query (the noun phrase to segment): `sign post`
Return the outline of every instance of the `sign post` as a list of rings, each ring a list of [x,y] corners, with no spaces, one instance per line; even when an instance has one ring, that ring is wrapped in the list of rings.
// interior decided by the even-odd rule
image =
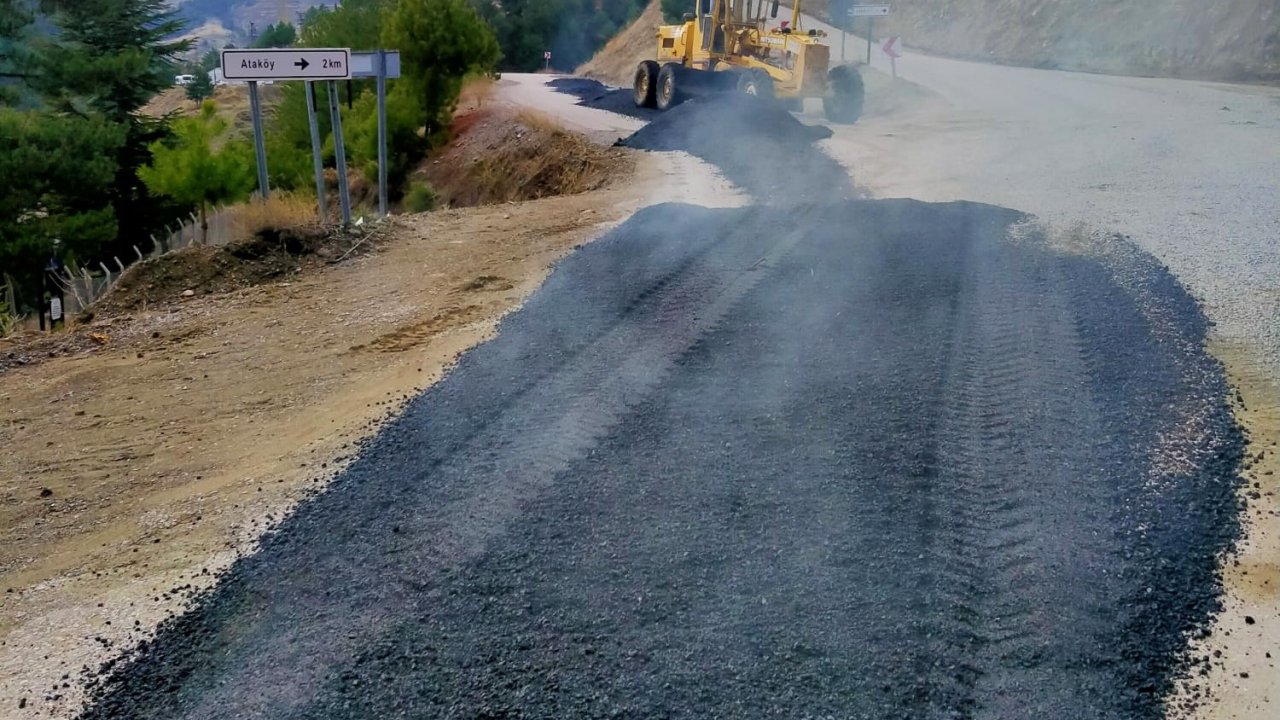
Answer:
[[[852,5],[850,8],[850,17],[867,17],[868,21],[867,26],[867,64],[871,64],[872,44],[873,40],[874,22],[875,18],[889,15],[890,11],[890,6],[886,5]]]
[[[221,54],[223,77],[227,80],[248,81],[255,140],[255,149],[260,197],[265,200],[270,196],[261,109],[257,83],[292,80],[345,79],[350,77],[350,53],[348,49],[278,48],[260,49],[222,49]]]
[[[548,72],[550,69],[550,62],[552,55],[551,51],[544,51],[544,56],[545,68]]]
[[[318,118],[318,105],[313,82],[329,80],[328,96],[339,182],[339,199],[343,226],[351,223],[350,195],[346,180],[346,161],[336,81],[357,78],[377,78],[379,215],[385,217],[388,211],[387,175],[388,171],[386,80],[400,77],[400,52],[383,50],[353,53],[348,48],[268,48],[263,49],[224,49],[221,54],[223,77],[230,81],[246,81],[249,85],[260,191],[264,200],[268,193],[267,168],[260,105],[257,88],[258,82],[301,81],[305,83],[319,213],[323,223],[327,214]]]
[[[380,49],[378,53],[378,75],[376,79],[378,124],[378,182],[379,204],[379,218],[385,218],[388,212],[387,173],[387,121],[386,98],[386,63],[387,53]]]
[[[265,143],[257,81],[249,81],[249,88],[252,122],[255,141],[255,152],[259,190],[260,197],[265,201],[269,195],[268,175],[266,162]]]
[[[379,136],[379,210],[381,218],[387,216],[387,157],[386,80],[401,77],[399,51],[378,50],[377,52],[355,52],[351,54],[351,78],[376,78]]]
[[[846,61],[846,45],[848,30],[848,26],[850,21],[851,5],[850,0],[831,0],[829,7],[829,11],[832,21],[840,30],[841,36],[840,55],[840,59],[842,63]]]
[[[305,81],[306,99],[313,164],[318,202],[319,219],[322,224],[326,221],[327,213],[326,191],[323,175],[323,164],[314,85],[313,81]]]
[[[335,147],[335,159],[338,178],[339,199],[343,228],[351,225],[351,212],[344,143],[343,139],[337,81],[330,79],[328,92]]]

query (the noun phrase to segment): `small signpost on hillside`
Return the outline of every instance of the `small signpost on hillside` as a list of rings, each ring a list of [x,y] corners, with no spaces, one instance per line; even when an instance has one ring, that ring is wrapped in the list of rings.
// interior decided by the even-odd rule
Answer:
[[[221,53],[222,74],[226,80],[247,81],[249,88],[260,196],[265,200],[269,195],[269,186],[261,110],[257,86],[259,82],[305,81],[315,178],[321,222],[327,215],[314,82],[326,80],[329,84],[329,108],[333,130],[341,215],[344,227],[351,222],[350,196],[346,181],[346,158],[338,99],[337,81],[355,78],[377,78],[379,196],[379,215],[387,215],[387,158],[386,79],[400,77],[400,55],[395,51],[354,53],[348,48],[268,48],[264,49],[224,49]]]
[[[550,67],[550,63],[552,55],[550,50],[544,52],[545,69],[549,71]]]

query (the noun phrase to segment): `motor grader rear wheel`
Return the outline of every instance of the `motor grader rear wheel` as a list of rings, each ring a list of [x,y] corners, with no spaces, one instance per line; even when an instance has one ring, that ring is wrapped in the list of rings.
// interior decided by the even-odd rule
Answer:
[[[845,124],[854,124],[862,114],[865,97],[865,90],[862,79],[856,68],[846,65],[832,68],[828,74],[829,93],[823,100],[824,112],[830,122]]]
[[[636,107],[653,108],[656,103],[656,90],[659,72],[659,65],[655,61],[645,60],[638,64],[635,72],[633,90],[633,100]]]
[[[672,62],[662,66],[657,77],[655,105],[658,109],[665,111],[683,102],[685,94],[683,87],[684,75],[684,67],[680,63]]]

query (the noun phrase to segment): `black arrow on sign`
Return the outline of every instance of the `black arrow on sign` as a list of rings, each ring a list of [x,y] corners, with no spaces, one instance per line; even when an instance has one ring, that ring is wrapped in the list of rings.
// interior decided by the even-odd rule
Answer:
[[[308,67],[310,63],[304,58],[303,58],[293,64],[303,70],[304,70]]]

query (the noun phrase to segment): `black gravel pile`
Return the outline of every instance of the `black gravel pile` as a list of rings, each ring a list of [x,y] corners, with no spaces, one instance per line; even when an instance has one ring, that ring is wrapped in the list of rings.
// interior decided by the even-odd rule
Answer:
[[[575,77],[564,77],[549,81],[547,85],[559,91],[579,98],[579,104],[645,120],[652,119],[661,113],[657,109],[637,107],[634,102],[632,90],[610,87],[592,79]]]
[[[1225,406],[1222,373],[1201,349],[1206,326],[1198,308],[1166,272],[1134,252],[1103,262],[1051,254],[1033,233],[1005,240],[1018,213],[982,205],[868,201],[802,207],[717,210],[669,205],[650,208],[564,261],[495,339],[467,354],[450,376],[410,403],[326,492],[305,503],[190,612],[163,625],[156,640],[102,675],[86,718],[708,717],[1026,718],[1157,719],[1187,636],[1204,627],[1218,601],[1215,559],[1238,533],[1235,488],[1243,441]]]
[[[656,151],[686,151],[717,166],[725,176],[761,201],[785,203],[842,199],[854,194],[848,170],[812,144],[832,136],[829,127],[804,125],[778,103],[764,102],[735,92],[700,95],[665,112],[634,107],[631,90],[614,89],[587,78],[560,78],[547,83],[559,91],[578,97],[582,105],[648,120],[649,124],[617,144],[628,147]]]
[[[829,128],[803,124],[778,104],[735,93],[726,93],[695,98],[655,117],[650,123],[619,143],[626,147],[659,151],[682,150],[699,157],[718,167],[726,177],[761,201],[790,204],[795,202],[834,200],[849,197],[854,193],[848,171],[812,143],[832,136]]]

